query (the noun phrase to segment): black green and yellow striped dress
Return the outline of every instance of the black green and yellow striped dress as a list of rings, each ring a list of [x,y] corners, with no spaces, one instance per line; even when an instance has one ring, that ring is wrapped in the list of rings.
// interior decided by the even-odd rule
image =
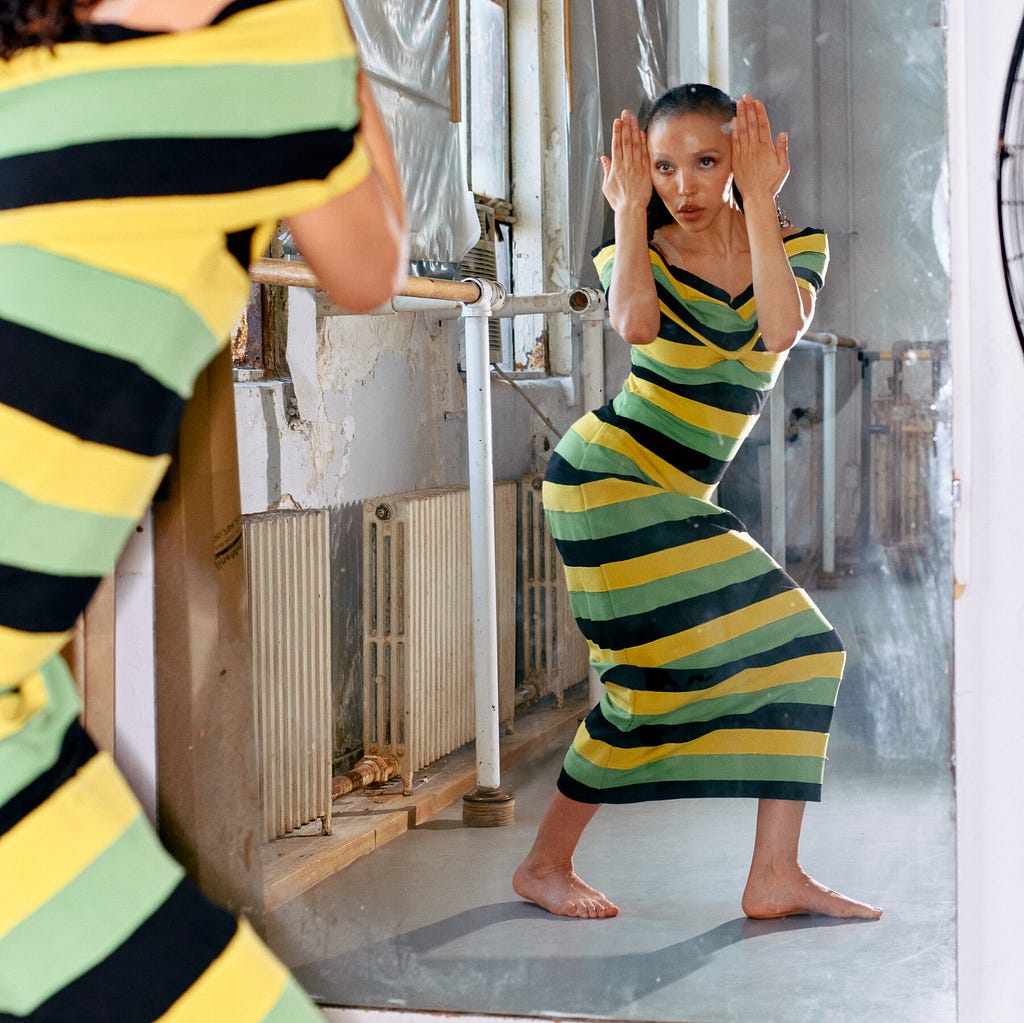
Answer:
[[[284,1023],[322,1017],[248,924],[207,903],[163,849],[109,755],[98,752],[79,724],[79,697],[59,651],[100,579],[108,573],[166,469],[178,418],[197,375],[224,343],[250,291],[246,268],[264,249],[279,218],[322,204],[362,182],[370,168],[358,129],[358,56],[338,0],[237,0],[206,27],[173,35],[100,26],[92,38],[21,53],[0,66],[0,1019]]]
[[[712,493],[763,407],[786,356],[768,351],[760,339],[752,286],[735,298],[684,270],[669,265],[654,247],[649,250],[661,308],[659,335],[652,343],[631,349],[631,371],[621,392],[606,406],[579,419],[558,444],[547,471],[542,494],[547,520],[563,559],[573,610],[605,687],[601,700],[580,726],[557,783],[564,795],[583,803],[627,802],[684,797],[746,796],[806,800],[819,800],[828,733],[846,655],[839,637],[806,594],[753,539],[734,515],[712,502]],[[799,287],[818,291],[829,261],[824,232],[806,228],[784,242]],[[594,261],[607,289],[616,249],[611,243],[598,250]]]

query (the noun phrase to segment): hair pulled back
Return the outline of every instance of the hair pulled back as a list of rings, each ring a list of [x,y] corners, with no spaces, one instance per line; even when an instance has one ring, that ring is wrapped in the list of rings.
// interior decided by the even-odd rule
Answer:
[[[81,16],[97,4],[100,0],[0,0],[0,59],[8,59],[21,50],[36,47],[51,48],[59,43],[85,37],[87,27],[82,23]]]
[[[660,121],[683,115],[694,114],[720,118],[723,123],[731,120],[736,114],[736,100],[720,89],[705,83],[687,83],[672,88],[662,93],[646,111],[641,111],[640,126],[646,132]],[[673,217],[659,196],[655,192],[648,207],[648,240],[657,229],[674,221]],[[743,211],[743,201],[741,193],[734,183],[732,188],[733,201],[739,210]],[[777,206],[780,225],[787,228],[791,223]]]

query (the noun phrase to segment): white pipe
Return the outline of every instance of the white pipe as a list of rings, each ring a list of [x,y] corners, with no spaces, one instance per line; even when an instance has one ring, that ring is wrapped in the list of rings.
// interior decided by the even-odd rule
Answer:
[[[490,386],[488,323],[492,306],[502,304],[505,290],[493,282],[480,280],[481,296],[479,301],[464,306],[465,334],[471,540],[476,747],[478,788],[497,790],[500,786],[498,684],[498,656],[493,481],[492,422]]]
[[[771,502],[771,554],[784,570],[786,565],[786,490],[785,467],[785,430],[784,369],[770,393],[769,404],[770,420]]]
[[[823,352],[823,460],[822,475],[823,487],[822,510],[822,569],[824,574],[831,575],[835,573],[835,546],[836,482],[836,364],[838,337],[833,333],[823,332],[826,340]]]

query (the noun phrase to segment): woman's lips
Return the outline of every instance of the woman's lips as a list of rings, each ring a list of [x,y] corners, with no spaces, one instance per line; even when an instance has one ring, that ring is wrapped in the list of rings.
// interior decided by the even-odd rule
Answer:
[[[679,218],[686,220],[694,220],[699,219],[703,211],[700,207],[689,205],[685,205],[679,209]]]

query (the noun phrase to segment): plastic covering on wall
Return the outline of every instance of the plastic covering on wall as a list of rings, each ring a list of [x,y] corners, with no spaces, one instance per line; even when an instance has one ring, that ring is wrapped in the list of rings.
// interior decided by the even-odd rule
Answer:
[[[415,272],[433,276],[453,276],[461,260],[479,239],[479,224],[472,195],[465,181],[465,162],[459,125],[450,121],[449,59],[449,0],[346,0],[349,17],[384,120],[392,137],[403,179],[410,231],[410,252]]]
[[[572,90],[569,123],[570,156],[569,185],[572,279],[592,286],[596,281],[590,258],[593,249],[612,234],[612,218],[601,192],[603,175],[598,157],[607,153],[613,120],[624,107],[639,112],[666,89],[667,38],[664,0],[636,0],[632,3],[608,3],[603,0],[573,0],[570,7],[571,25]]]

